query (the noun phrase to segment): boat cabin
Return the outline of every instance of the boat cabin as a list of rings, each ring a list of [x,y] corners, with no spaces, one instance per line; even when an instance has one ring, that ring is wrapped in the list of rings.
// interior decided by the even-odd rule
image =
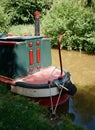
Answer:
[[[51,65],[51,53],[50,40],[48,38],[44,38],[40,36],[8,36],[10,37],[6,36],[5,37],[2,33],[0,40],[0,75],[1,75],[12,78],[13,79],[20,77],[27,76],[28,74],[32,74],[42,69],[43,68],[47,67]]]

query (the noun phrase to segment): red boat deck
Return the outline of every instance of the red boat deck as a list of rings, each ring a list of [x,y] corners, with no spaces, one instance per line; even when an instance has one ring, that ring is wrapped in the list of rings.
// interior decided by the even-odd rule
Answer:
[[[15,81],[13,79],[0,75],[0,82],[2,82],[8,84],[15,85]]]
[[[48,82],[50,82],[54,80],[54,79],[58,79],[60,76],[60,72],[61,74],[60,69],[56,68],[58,67],[51,66],[49,67],[48,67],[44,69],[42,69],[42,70],[31,75],[25,76],[26,77],[16,79],[16,82],[18,82],[18,81],[27,83],[32,84],[48,84]],[[63,76],[65,74],[63,71]]]

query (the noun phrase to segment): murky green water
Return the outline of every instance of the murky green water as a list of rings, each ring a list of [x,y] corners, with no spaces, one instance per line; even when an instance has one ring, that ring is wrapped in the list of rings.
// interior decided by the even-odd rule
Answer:
[[[74,115],[74,121],[75,123],[83,126],[88,130],[95,130],[95,55],[89,55],[82,52],[82,53],[74,51],[68,51],[62,50],[61,52],[62,54],[63,68],[65,68],[69,70],[71,74],[72,78],[78,89],[77,94],[73,97],[70,98],[69,105],[69,113],[73,113]],[[52,64],[56,66],[59,66],[59,61],[58,50],[54,49],[52,49]]]

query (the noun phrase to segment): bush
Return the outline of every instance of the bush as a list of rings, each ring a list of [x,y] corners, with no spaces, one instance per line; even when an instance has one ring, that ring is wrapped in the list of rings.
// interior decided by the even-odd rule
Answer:
[[[11,19],[11,24],[23,24],[34,23],[34,16],[33,16],[35,11],[39,11],[45,13],[46,11],[46,10],[50,9],[52,1],[53,0],[50,0],[47,2],[44,0],[39,1],[41,0],[8,0],[5,5],[5,11],[9,16]]]
[[[46,16],[44,16],[42,22],[43,32],[45,35],[46,36],[52,38],[52,47],[57,46],[57,41],[60,34],[65,33],[66,33],[66,35],[61,45],[62,48],[68,48],[68,47],[72,49],[77,49],[77,50],[81,48],[81,49],[87,51],[85,52],[95,53],[95,19],[95,15],[92,9],[85,8],[81,3],[74,0],[68,1],[70,0],[59,0],[61,1],[56,0],[58,1],[53,5],[52,9],[48,12]]]
[[[0,33],[3,33],[8,32],[8,27],[9,29],[8,23],[9,25],[9,19],[7,15],[7,14],[4,13],[4,8],[0,6]]]

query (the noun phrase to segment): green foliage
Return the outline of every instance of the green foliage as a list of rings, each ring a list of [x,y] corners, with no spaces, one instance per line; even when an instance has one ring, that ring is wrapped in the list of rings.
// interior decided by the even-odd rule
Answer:
[[[4,13],[4,8],[0,6],[0,33],[4,33],[9,31],[8,30],[9,19],[7,15],[7,14]]]
[[[20,95],[14,95],[9,92],[6,87],[6,85],[0,84],[0,130],[46,130],[65,130],[82,130],[84,129],[80,127],[73,124],[71,120],[67,117],[63,117],[64,122],[62,121],[61,120],[61,125],[56,125],[58,124],[53,125],[51,121],[47,118],[47,114],[48,112],[47,108],[45,108],[38,105],[40,104],[33,102],[31,102],[31,100],[27,98],[19,96]]]
[[[85,52],[95,53],[95,15],[93,10],[89,8],[89,9],[84,7],[81,3],[75,0],[59,0],[61,1],[56,0],[56,2],[51,9],[47,14],[48,15],[44,16],[42,22],[43,32],[45,35],[46,36],[52,38],[52,46],[56,46],[57,44],[58,38],[60,34],[66,33],[66,35],[61,45],[62,48],[66,48],[70,47],[72,49],[77,49],[77,50],[81,48],[81,49],[87,51]]]
[[[45,13],[46,11],[46,10],[50,9],[50,8],[52,1],[53,0],[50,0],[47,2],[44,0],[39,1],[41,0],[8,0],[5,5],[5,11],[9,16],[11,20],[11,24],[23,24],[30,23],[34,23],[34,16],[33,16],[35,11],[39,11]]]

